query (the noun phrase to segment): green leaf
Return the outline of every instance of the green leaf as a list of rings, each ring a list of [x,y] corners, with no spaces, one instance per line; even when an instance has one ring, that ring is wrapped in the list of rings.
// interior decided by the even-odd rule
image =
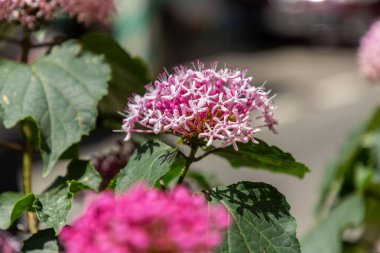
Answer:
[[[102,96],[106,94],[107,88],[107,82],[110,76],[110,68],[104,63],[103,58],[87,52],[82,52],[80,46],[71,41],[55,47],[49,55],[42,57],[30,65],[20,64],[2,59],[0,61],[0,117],[3,121],[6,128],[11,128],[18,122],[28,117],[32,118],[40,128],[42,137],[40,141],[45,176],[52,170],[54,165],[65,150],[80,140],[82,136],[88,134],[95,125],[97,114],[97,105]]]
[[[23,196],[23,194],[19,193],[11,192],[7,192],[0,194],[0,229],[6,230],[21,216],[23,212],[31,209],[34,201],[36,197],[32,194]]]
[[[112,69],[112,79],[110,83],[109,92],[107,96],[103,98],[99,106],[101,114],[113,115],[118,111],[122,111],[127,101],[127,98],[131,96],[134,92],[142,94],[145,90],[144,86],[152,80],[150,73],[145,63],[139,58],[133,58],[109,35],[97,33],[90,33],[81,38],[81,42],[85,48],[95,53],[104,55],[106,60],[110,65]]]
[[[212,184],[209,179],[210,179],[208,175],[204,175],[206,174],[204,172],[191,170],[187,174],[187,178],[191,179],[196,182],[197,185],[203,189],[210,189]]]
[[[57,233],[66,223],[66,219],[71,210],[73,197],[83,189],[88,189],[97,190],[102,182],[101,176],[91,167],[87,161],[73,160],[68,167],[68,172],[66,176],[57,178],[55,182],[43,193],[39,195],[33,206],[34,206],[39,220],[48,228],[53,228]]]
[[[174,161],[171,165],[171,167],[169,171],[164,175],[163,174],[162,179],[163,181],[165,186],[169,188],[175,184],[177,183],[176,179],[178,179],[181,173],[185,167],[186,161],[182,155],[177,154],[177,155]]]
[[[296,161],[291,154],[285,152],[275,146],[270,146],[262,140],[257,139],[259,143],[258,144],[246,143],[247,144],[241,143],[238,144],[239,151],[235,151],[232,146],[222,149],[218,150],[215,154],[224,158],[228,160],[230,164],[234,167],[240,167],[245,166],[250,168],[259,169],[265,169],[274,172],[279,173],[283,173],[293,175],[302,178],[306,172],[310,171],[305,165]]]
[[[48,230],[41,230],[31,236],[31,237],[24,241],[24,243],[23,247],[21,251],[23,253],[58,253],[59,251],[59,247],[56,236],[55,235],[54,230],[50,229],[46,229]]]
[[[301,241],[302,253],[338,253],[342,252],[341,235],[344,230],[349,227],[358,225],[363,221],[365,211],[364,204],[362,197],[358,195],[354,195],[347,198],[340,204],[326,217],[317,223],[319,224],[313,228]]]
[[[128,164],[121,170],[117,178],[115,191],[119,193],[124,191],[136,182],[143,181],[149,185],[154,186],[156,182],[170,170],[172,164],[175,160],[178,150],[165,144],[165,143],[155,140],[151,140],[136,148],[136,149],[129,160]]]
[[[239,183],[227,186],[218,187],[211,190],[205,191],[210,200],[219,202],[225,206],[233,220],[233,225],[228,229],[225,240],[216,252],[221,253],[261,253],[263,252],[270,253],[274,252],[279,253],[287,253],[300,252],[300,246],[296,236],[296,224],[295,220],[289,213],[290,208],[284,196],[280,193],[272,186],[264,183],[244,182]]]
[[[332,203],[344,186],[350,184],[354,185],[356,183],[351,181],[356,181],[352,176],[358,173],[354,170],[361,167],[360,163],[366,163],[368,150],[366,150],[367,143],[374,135],[376,131],[380,131],[380,108],[378,108],[367,123],[357,129],[348,137],[346,142],[342,147],[337,160],[326,169],[321,189],[321,196],[316,209],[320,211],[328,207],[329,203]],[[345,194],[346,195],[353,193],[353,189],[348,189]]]

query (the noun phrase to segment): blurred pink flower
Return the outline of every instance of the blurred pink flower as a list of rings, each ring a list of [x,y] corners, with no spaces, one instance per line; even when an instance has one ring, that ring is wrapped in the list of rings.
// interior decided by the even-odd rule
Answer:
[[[203,63],[199,62],[192,70],[182,66],[174,68],[175,74],[164,73],[160,75],[157,81],[146,86],[146,92],[144,96],[135,95],[128,103],[125,111],[126,117],[123,121],[122,129],[127,133],[125,140],[130,140],[132,132],[163,133],[171,133],[176,134],[187,140],[201,139],[207,141],[207,146],[211,145],[214,140],[222,140],[222,146],[232,144],[237,151],[236,141],[246,143],[251,140],[255,142],[254,136],[263,127],[268,127],[273,131],[277,122],[273,117],[273,108],[269,92],[263,88],[251,85],[252,77],[246,76],[247,70],[242,71],[225,67],[217,71],[217,64],[213,64],[210,68],[206,68]],[[252,112],[255,117],[251,120],[249,116]]]
[[[12,238],[10,235],[5,232],[0,230],[0,253],[17,253],[21,251],[20,243]]]
[[[53,18],[56,10],[60,7],[62,12],[66,13],[73,17],[77,18],[78,22],[88,25],[95,23],[100,23],[106,25],[111,21],[111,15],[116,11],[114,0],[0,0],[0,21],[3,20],[16,23],[31,30],[36,30]]]
[[[114,14],[116,10],[114,0],[57,0],[60,4],[62,11],[68,14],[73,17],[76,17],[79,22],[84,24],[88,26],[94,23],[100,23],[106,25],[110,24],[112,14]]]
[[[0,20],[6,20],[9,22],[14,22],[28,28],[32,30],[37,29],[42,24],[53,17],[57,4],[57,0],[0,0]]]
[[[101,187],[102,189],[108,186],[109,182],[119,173],[122,168],[124,168],[133,152],[135,148],[134,144],[128,145],[124,142],[121,141],[117,143],[117,149],[113,149],[106,152],[102,154],[98,154],[91,159],[91,162],[95,169],[101,176],[103,180]]]
[[[364,76],[368,79],[372,81],[380,81],[380,19],[374,23],[363,37],[360,44],[359,51],[359,59],[360,69]]]
[[[119,253],[206,253],[218,246],[222,239],[222,234],[229,224],[229,218],[225,209],[221,206],[209,206],[202,195],[193,195],[183,187],[178,187],[172,191],[163,192],[156,189],[148,189],[144,184],[138,184],[121,196],[116,196],[110,192],[103,192],[97,200],[91,203],[83,215],[70,226],[66,226],[62,231],[59,237],[67,253],[102,253],[106,252]]]

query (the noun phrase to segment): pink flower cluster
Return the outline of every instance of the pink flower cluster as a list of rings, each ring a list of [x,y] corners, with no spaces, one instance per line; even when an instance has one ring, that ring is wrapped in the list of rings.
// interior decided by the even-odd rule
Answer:
[[[89,25],[98,22],[105,25],[109,24],[111,20],[111,16],[116,10],[115,4],[113,0],[58,0],[61,6],[62,11],[68,13],[71,17],[76,17],[78,21],[88,26]]]
[[[66,13],[72,17],[76,17],[78,21],[86,25],[98,22],[104,24],[109,24],[111,16],[115,11],[115,5],[114,0],[0,0],[0,21],[5,20],[16,23],[31,30],[37,29],[48,21],[51,20],[54,15],[56,10],[60,7],[62,12]]]
[[[364,76],[368,79],[372,81],[380,81],[380,19],[372,25],[368,31],[364,36],[361,41],[359,49],[359,59],[360,69]]]
[[[0,0],[0,20],[6,20],[9,22],[15,22],[19,24],[32,30],[37,28],[43,23],[47,20],[50,20],[54,14],[57,4],[57,0]]]
[[[264,88],[251,85],[252,77],[246,76],[247,70],[242,71],[225,67],[217,71],[217,64],[213,64],[209,69],[203,63],[199,62],[192,70],[182,66],[174,68],[175,74],[164,73],[152,84],[146,85],[146,92],[144,96],[135,95],[128,103],[125,111],[126,115],[122,127],[127,134],[125,140],[130,140],[132,132],[163,133],[171,133],[179,135],[185,139],[198,139],[207,140],[207,146],[211,145],[214,140],[222,140],[222,146],[232,144],[237,151],[236,141],[246,143],[251,140],[255,143],[254,134],[258,133],[261,127],[268,127],[273,131],[277,122],[273,117],[273,107],[269,93]],[[253,122],[249,119],[251,113],[255,114]]]
[[[5,232],[0,230],[0,253],[17,253],[21,251],[20,243],[15,240],[9,235]]]
[[[193,195],[183,187],[178,187],[172,191],[163,192],[155,189],[148,189],[143,183],[133,186],[125,195],[117,196],[110,192],[105,192],[95,201],[90,204],[84,215],[75,221],[71,227],[67,226],[63,229],[59,237],[67,253],[102,253],[106,252],[121,253],[206,253],[218,246],[222,239],[223,231],[229,226],[229,219],[228,214],[222,206],[208,206],[203,195]]]

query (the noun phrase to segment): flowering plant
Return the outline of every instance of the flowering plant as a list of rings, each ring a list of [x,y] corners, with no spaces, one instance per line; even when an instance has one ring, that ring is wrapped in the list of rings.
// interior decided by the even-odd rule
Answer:
[[[112,0],[0,0],[0,21],[18,28],[13,37],[0,36],[1,40],[18,46],[19,54],[12,59],[0,58],[0,120],[6,129],[19,127],[22,135],[19,142],[0,141],[0,147],[22,153],[22,191],[0,193],[0,252],[47,253],[107,252],[160,253],[201,253],[212,252],[235,253],[266,252],[302,252],[317,252],[315,233],[339,239],[339,232],[347,228],[340,223],[336,226],[326,215],[324,222],[337,229],[328,233],[313,232],[300,243],[296,235],[296,224],[284,195],[271,185],[260,182],[241,181],[228,185],[216,185],[207,176],[193,170],[193,164],[212,154],[224,159],[234,167],[265,170],[301,178],[308,172],[308,168],[282,149],[269,145],[258,137],[259,132],[267,129],[275,133],[276,124],[274,98],[267,86],[255,83],[248,71],[196,61],[192,67],[180,66],[173,68],[173,72],[166,70],[153,81],[146,65],[140,59],[131,57],[110,35],[103,33],[87,33],[75,39],[67,40],[64,34],[50,40],[37,39],[38,32],[49,27],[58,18],[69,18],[86,27],[107,29],[117,11],[117,2]],[[336,175],[341,176],[347,170],[356,169],[357,159],[366,165],[378,166],[377,155],[364,137],[379,135],[379,112],[361,134],[360,142],[349,158],[337,166]],[[78,145],[93,129],[101,129],[125,139],[114,150],[96,152],[89,161],[79,155]],[[338,208],[331,212],[335,218],[342,208],[363,207],[362,198],[356,195],[341,204],[338,197],[345,195],[342,184],[352,177],[340,178],[339,185],[333,180],[326,183],[324,194],[321,199],[321,206],[329,206],[331,199],[336,200]],[[36,193],[32,186],[31,174],[37,166],[33,159],[41,158],[42,176],[50,175],[60,160],[68,160],[66,175],[58,177],[42,193]],[[364,50],[374,47],[371,41],[379,38],[373,30],[363,42],[361,58],[363,70],[373,80],[377,79],[376,59]],[[368,193],[378,183],[367,176],[356,190]],[[88,200],[83,211],[71,212],[84,195]],[[172,135],[179,140],[173,145],[166,135]],[[116,111],[123,111],[121,118]]]

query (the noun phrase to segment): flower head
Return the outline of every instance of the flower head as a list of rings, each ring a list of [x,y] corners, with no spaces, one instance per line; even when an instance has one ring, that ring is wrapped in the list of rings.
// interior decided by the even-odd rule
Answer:
[[[246,76],[247,70],[242,71],[235,69],[223,68],[217,71],[217,63],[207,69],[203,63],[199,62],[192,70],[182,66],[174,68],[175,74],[164,73],[152,84],[146,85],[146,92],[144,96],[135,95],[128,103],[125,111],[126,117],[123,121],[123,129],[127,134],[125,140],[130,140],[132,132],[172,133],[180,136],[186,140],[193,139],[204,140],[208,146],[212,144],[214,140],[223,140],[222,145],[233,144],[237,150],[236,142],[242,142],[255,141],[254,136],[263,127],[269,127],[272,131],[277,122],[273,117],[273,107],[269,93],[264,88],[251,85],[252,77]],[[250,113],[256,114],[254,118],[250,119]]]
[[[31,30],[36,30],[48,22],[53,18],[55,11],[60,8],[62,12],[66,13],[73,17],[76,17],[79,22],[88,25],[95,23],[109,24],[111,16],[115,11],[115,5],[114,0],[0,0],[0,21],[3,20],[10,22],[16,23]]]
[[[116,11],[115,4],[113,0],[58,0],[61,6],[62,11],[68,14],[73,17],[76,17],[79,22],[88,25],[95,23],[100,23],[106,25],[110,23],[112,14]]]
[[[208,206],[203,195],[193,195],[185,188],[179,187],[169,192],[164,192],[154,189],[149,189],[144,185],[140,184],[133,187],[125,195],[117,196],[109,192],[103,193],[97,200],[90,204],[85,213],[69,227],[65,226],[60,235],[60,239],[67,253],[82,253],[86,252],[97,253],[111,252],[116,253],[205,253],[215,248],[221,241],[223,232],[229,225],[228,214],[222,206]]]
[[[372,81],[380,81],[380,19],[373,24],[361,40],[359,51],[359,59],[360,69],[364,76],[368,79]]]
[[[5,232],[0,230],[0,252],[3,253],[16,253],[20,251],[21,250],[20,243],[12,238],[12,237]]]
[[[57,5],[57,0],[0,0],[0,20],[4,19],[10,22],[14,22],[28,28],[32,30],[39,28],[43,23],[52,18],[56,9]]]

